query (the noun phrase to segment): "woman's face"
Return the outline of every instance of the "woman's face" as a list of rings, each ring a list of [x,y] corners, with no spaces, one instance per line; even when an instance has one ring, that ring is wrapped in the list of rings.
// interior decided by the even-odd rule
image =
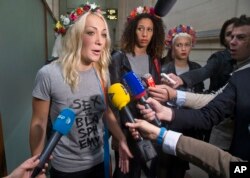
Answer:
[[[97,15],[91,14],[86,18],[86,22],[84,31],[82,37],[82,52],[81,50],[82,62],[83,64],[88,66],[89,65],[93,62],[95,62],[99,60],[101,56],[102,51],[103,51],[107,41],[107,30],[109,29],[106,29],[104,21],[99,17]]]
[[[137,40],[137,46],[141,48],[147,48],[147,47],[149,44],[152,38],[153,34],[153,24],[151,20],[152,19],[146,18],[144,18],[140,20],[139,19],[136,30]]]
[[[191,38],[187,36],[181,36],[176,38],[173,45],[172,46],[172,50],[174,57],[175,58],[181,60],[187,60],[191,50],[192,45]]]

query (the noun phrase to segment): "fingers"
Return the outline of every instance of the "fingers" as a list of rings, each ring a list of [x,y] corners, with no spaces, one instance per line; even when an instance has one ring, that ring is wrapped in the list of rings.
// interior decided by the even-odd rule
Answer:
[[[156,87],[149,87],[148,89],[150,96],[156,100],[161,102],[165,102],[169,100],[169,93],[167,88],[169,88],[165,85],[156,85]]]
[[[126,143],[127,142],[122,141],[121,143],[120,141],[119,148],[119,166],[122,172],[126,174],[127,173],[129,172],[129,158],[133,158],[133,156],[128,147]]]
[[[156,112],[155,114],[155,111],[153,111],[155,105],[157,105],[157,101],[150,97],[145,101],[153,108],[151,109],[152,108],[145,109],[145,106],[140,104],[137,104],[137,108],[139,109],[141,114],[143,118],[149,121],[150,121],[154,120]]]
[[[39,163],[38,155],[36,155],[32,157],[27,160],[20,165],[21,167],[27,170],[29,170],[35,168]]]
[[[129,160],[124,159],[120,157],[119,158],[119,168],[121,169],[121,173],[122,172],[125,174],[129,172]]]
[[[176,74],[171,73],[167,75],[176,82],[176,83],[171,86],[174,88],[176,88],[184,84],[181,78],[180,77],[175,75]]]
[[[136,140],[140,138],[140,134],[136,128],[139,126],[135,124],[137,123],[128,123],[127,121],[126,126],[129,127],[129,130],[134,139],[136,139]]]
[[[154,111],[150,108],[148,109],[140,109],[140,114],[141,112],[142,117],[148,121],[151,121],[155,119],[155,113],[156,115],[155,111]]]

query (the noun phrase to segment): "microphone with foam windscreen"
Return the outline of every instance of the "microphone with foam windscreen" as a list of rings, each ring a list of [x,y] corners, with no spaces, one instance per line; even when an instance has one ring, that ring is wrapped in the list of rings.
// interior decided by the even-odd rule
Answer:
[[[151,74],[149,73],[144,74],[142,77],[141,76],[143,82],[145,83],[145,87],[155,87],[155,83],[153,78]]]
[[[120,83],[115,83],[109,87],[108,92],[109,99],[115,108],[116,107],[118,110],[123,111],[124,111],[128,118],[129,122],[130,122],[134,123],[135,121],[133,116],[128,106],[127,106],[130,101],[130,96],[125,87]],[[140,135],[139,138],[137,140],[137,144],[139,149],[141,153],[143,158],[146,162],[153,159],[157,154],[151,142],[148,140],[143,139]]]
[[[156,4],[155,5],[154,10],[155,8],[155,14],[161,17],[163,17],[168,14],[168,13],[172,8],[176,2],[178,0],[158,0]]]
[[[137,100],[147,108],[151,108],[151,106],[146,102],[147,96],[146,90],[141,81],[138,77],[134,72],[130,71],[131,72],[127,72],[122,78],[124,83],[128,88],[128,89],[133,97]],[[155,117],[152,122],[153,122],[156,126],[161,127],[161,122],[155,115]]]
[[[127,105],[130,101],[130,97],[129,94],[125,88],[121,83],[116,83],[112,85],[111,85],[108,90],[108,94],[109,98],[113,105],[115,107],[119,110],[121,111],[122,110],[125,112],[128,118],[129,122],[135,123],[134,118],[132,114]],[[137,140],[144,140],[141,137]]]
[[[60,139],[63,135],[67,135],[71,128],[74,122],[75,118],[75,114],[73,110],[69,108],[65,108],[67,109],[63,109],[58,116],[53,124],[53,130],[54,132],[47,143],[46,147],[43,150],[38,159],[40,160],[39,164],[37,165],[32,173],[31,178],[35,178],[42,170],[43,169],[45,164],[48,160],[55,147]]]

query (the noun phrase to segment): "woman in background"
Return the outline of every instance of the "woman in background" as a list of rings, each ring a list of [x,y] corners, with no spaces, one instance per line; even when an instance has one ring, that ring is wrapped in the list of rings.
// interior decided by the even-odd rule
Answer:
[[[162,66],[162,72],[167,74],[169,73],[173,73],[177,75],[178,76],[186,72],[196,69],[201,68],[201,65],[197,63],[190,60],[189,57],[191,51],[193,46],[195,45],[196,37],[196,33],[194,29],[190,26],[186,25],[179,25],[169,30],[165,41],[166,45],[169,49],[168,53]],[[202,93],[204,88],[204,84],[205,83],[201,82],[191,87],[183,87],[177,89],[188,91],[191,91],[197,93]]]
[[[123,33],[121,39],[121,51],[113,52],[112,57],[112,62],[109,68],[110,69],[111,83],[122,83],[122,77],[126,72],[131,70],[141,77],[145,74],[150,73],[156,83],[160,83],[160,60],[162,57],[164,49],[164,27],[163,22],[161,18],[155,15],[154,8],[147,7],[143,7],[139,6],[131,11],[129,16]],[[133,152],[134,157],[130,164],[130,172],[127,174],[123,174],[118,167],[118,161],[119,155],[118,150],[117,143],[116,139],[112,139],[112,146],[115,152],[116,164],[115,170],[113,176],[115,178],[140,178],[142,169],[147,177],[150,174],[155,174],[153,170],[148,171],[146,167],[145,161],[141,160],[140,152],[139,152],[135,141],[124,124],[127,121],[126,114],[121,112],[117,113],[120,120],[122,128],[127,138],[130,150]],[[136,108],[136,101],[131,101],[128,106],[132,113],[134,117],[142,117]]]

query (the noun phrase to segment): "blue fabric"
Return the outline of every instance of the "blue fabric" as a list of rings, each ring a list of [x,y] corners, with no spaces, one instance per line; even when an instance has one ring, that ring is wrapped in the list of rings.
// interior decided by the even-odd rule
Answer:
[[[157,138],[157,144],[162,145],[163,141],[163,137],[165,132],[167,131],[165,127],[161,127],[160,132]]]
[[[109,143],[109,132],[107,127],[105,123],[105,127],[104,130],[105,128],[104,132],[105,130],[104,137],[104,164],[105,178],[110,178],[110,158]]]

